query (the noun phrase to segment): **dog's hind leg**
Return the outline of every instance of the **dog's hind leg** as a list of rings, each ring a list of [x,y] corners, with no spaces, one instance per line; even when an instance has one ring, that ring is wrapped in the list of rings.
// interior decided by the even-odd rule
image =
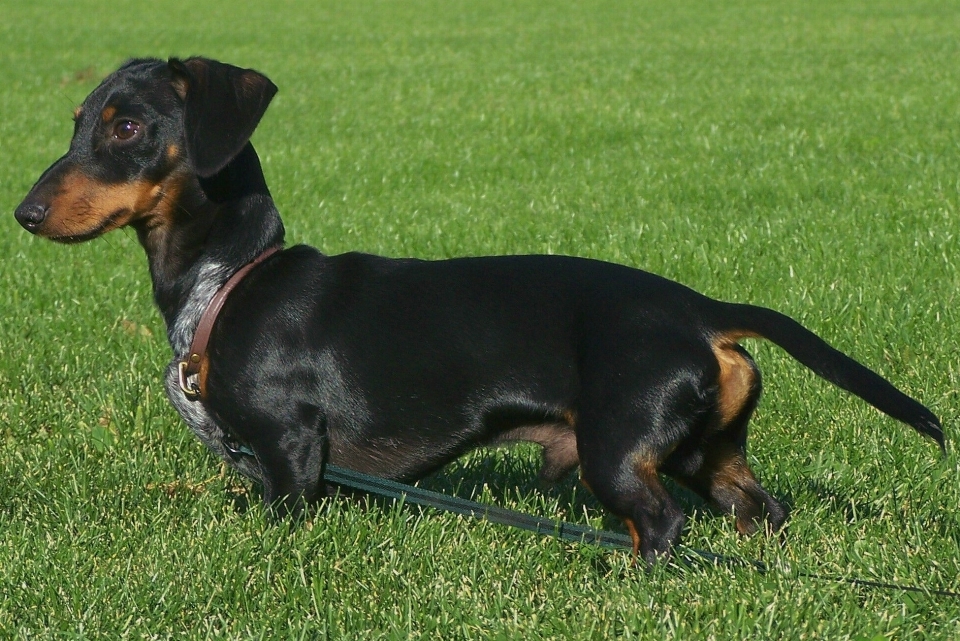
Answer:
[[[686,344],[675,350],[672,345],[656,352],[656,365],[627,357],[617,357],[606,351],[604,370],[617,378],[584,376],[584,380],[599,380],[582,392],[577,433],[577,442],[583,481],[605,507],[624,521],[633,539],[634,551],[650,563],[670,554],[671,548],[679,541],[685,518],[681,509],[659,480],[660,467],[677,446],[709,420],[713,407],[710,380],[712,373],[709,361],[690,357],[692,347]],[[625,372],[630,372],[630,386],[624,386]],[[706,368],[690,364],[695,361],[706,362]]]
[[[733,342],[714,342],[713,348],[719,367],[716,389],[716,406],[715,417],[701,438],[677,450],[665,464],[664,471],[698,493],[718,509],[735,515],[737,530],[742,534],[753,534],[764,521],[771,530],[775,531],[781,528],[787,517],[787,510],[760,485],[747,463],[745,450],[748,423],[759,400],[762,388],[758,369],[747,351]]]

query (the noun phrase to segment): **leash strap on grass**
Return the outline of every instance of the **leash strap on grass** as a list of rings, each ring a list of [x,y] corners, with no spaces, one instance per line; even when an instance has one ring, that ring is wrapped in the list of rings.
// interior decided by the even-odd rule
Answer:
[[[565,541],[591,544],[607,548],[632,550],[632,542],[629,536],[534,516],[498,507],[458,498],[333,466],[327,464],[324,478],[330,483],[360,491],[469,517],[509,526],[543,535],[550,535]]]
[[[374,495],[512,527],[542,535],[552,536],[564,541],[589,544],[611,549],[632,550],[632,539],[626,535],[563,522],[446,495],[440,493],[327,464],[323,479],[334,485]],[[797,575],[816,580],[846,583],[850,585],[875,589],[913,592],[960,599],[960,593],[852,578],[832,577],[809,572],[799,571]],[[697,559],[752,568],[761,573],[768,573],[768,567],[760,561],[742,559],[708,552],[680,545],[678,551],[682,559],[688,564]]]

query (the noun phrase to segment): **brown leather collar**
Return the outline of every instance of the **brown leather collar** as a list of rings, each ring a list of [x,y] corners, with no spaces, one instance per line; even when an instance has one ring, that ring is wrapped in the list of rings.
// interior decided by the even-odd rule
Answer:
[[[201,316],[199,321],[186,359],[179,362],[179,382],[181,389],[188,399],[197,400],[205,395],[203,387],[205,377],[200,376],[202,363],[206,354],[208,344],[215,322],[228,296],[253,268],[281,249],[279,245],[269,248],[237,271],[230,278],[215,294]]]

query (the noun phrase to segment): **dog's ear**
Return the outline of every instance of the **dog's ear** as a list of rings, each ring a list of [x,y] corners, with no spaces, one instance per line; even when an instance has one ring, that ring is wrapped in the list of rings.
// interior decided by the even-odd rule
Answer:
[[[184,103],[183,117],[187,152],[199,177],[209,177],[220,171],[244,148],[277,90],[276,86],[265,76],[254,70],[241,68],[207,59],[194,57],[184,60],[170,58],[168,65],[173,75],[173,87]]]

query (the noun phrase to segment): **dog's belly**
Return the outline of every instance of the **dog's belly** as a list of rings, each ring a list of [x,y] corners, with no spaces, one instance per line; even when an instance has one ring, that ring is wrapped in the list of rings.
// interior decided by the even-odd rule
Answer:
[[[544,468],[540,475],[550,480],[558,478],[577,465],[575,428],[576,414],[572,407],[572,399],[558,394],[543,394],[538,401],[533,397],[522,398],[514,391],[506,398],[471,398],[452,407],[415,399],[389,407],[377,407],[374,415],[367,417],[370,422],[363,426],[329,423],[328,428],[330,463],[387,478],[410,480],[419,478],[441,467],[476,447],[522,441],[537,443],[544,448]]]

